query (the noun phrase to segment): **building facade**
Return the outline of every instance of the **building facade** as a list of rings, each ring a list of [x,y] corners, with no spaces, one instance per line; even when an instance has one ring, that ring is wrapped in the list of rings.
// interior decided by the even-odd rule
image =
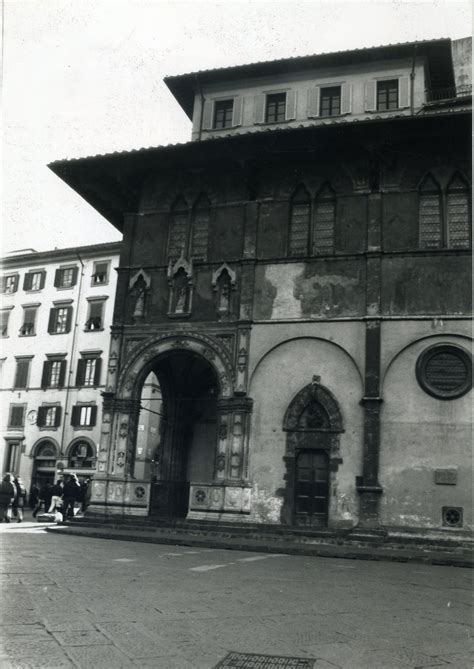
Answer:
[[[120,243],[113,243],[44,252],[31,251],[9,255],[1,260],[1,304],[0,313],[2,330],[1,351],[1,423],[0,460],[3,472],[14,472],[22,477],[28,489],[33,485],[39,486],[68,471],[74,471],[81,479],[95,474],[102,410],[101,392],[105,387],[109,345]]]
[[[385,527],[463,529],[471,527],[470,284],[471,161],[468,146],[472,98],[461,46],[446,39],[275,61],[171,77],[164,80],[193,123],[191,143],[54,163],[49,167],[123,232],[111,345],[92,509],[101,512],[277,524],[316,528],[378,530]],[[140,431],[144,384],[159,385],[157,437],[150,441],[149,462],[143,464]]]

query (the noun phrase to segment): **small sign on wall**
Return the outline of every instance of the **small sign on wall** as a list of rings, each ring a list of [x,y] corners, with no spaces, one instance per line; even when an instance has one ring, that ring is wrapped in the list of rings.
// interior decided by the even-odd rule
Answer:
[[[457,485],[457,469],[435,469],[435,484],[444,485]]]

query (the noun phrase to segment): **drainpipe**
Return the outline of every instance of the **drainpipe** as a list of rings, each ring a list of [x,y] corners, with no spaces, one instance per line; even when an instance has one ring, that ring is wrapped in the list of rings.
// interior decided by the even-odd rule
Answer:
[[[73,363],[79,316],[79,311],[81,300],[82,283],[84,274],[84,264],[78,252],[77,256],[81,265],[81,269],[78,288],[77,299],[71,346],[70,359],[70,367],[68,375],[68,380],[66,384],[66,391],[64,413],[64,421],[61,435],[60,452],[60,457],[64,457],[64,442],[66,427],[66,417],[69,416],[68,409],[69,398],[71,386],[71,382],[73,371]]]
[[[197,90],[199,94],[201,103],[200,110],[200,115],[198,135],[198,140],[201,140],[202,136],[203,115],[204,111],[204,98],[197,74],[196,76],[195,74],[195,82]]]
[[[416,52],[417,46],[415,43],[414,47],[412,65],[412,69],[410,75],[410,105],[411,115],[414,116],[414,92],[415,72],[415,68]]]

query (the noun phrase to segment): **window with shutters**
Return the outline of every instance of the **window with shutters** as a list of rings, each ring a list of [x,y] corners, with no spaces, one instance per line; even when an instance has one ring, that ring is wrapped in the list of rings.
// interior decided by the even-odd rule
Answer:
[[[26,357],[16,357],[16,367],[14,383],[14,389],[24,389],[28,387],[29,373],[31,361],[33,356]]]
[[[275,94],[267,94],[266,98],[265,115],[265,122],[270,123],[275,123],[283,121],[286,119],[286,93],[279,93]]]
[[[209,223],[210,219],[210,209],[211,205],[209,200],[205,195],[201,195],[193,208],[191,244],[191,250],[190,254],[193,260],[200,261],[206,261],[208,254]]]
[[[17,292],[18,288],[19,278],[19,274],[13,274],[11,275],[7,275],[2,277],[1,284],[1,293],[11,294]]]
[[[62,388],[65,383],[66,367],[67,361],[66,363],[65,355],[61,354],[62,355],[48,355],[48,359],[43,364],[43,369],[41,386],[43,389],[50,388]]]
[[[71,426],[84,428],[85,427],[92,427],[96,424],[97,410],[97,405],[76,405],[72,407]]]
[[[25,274],[23,286],[23,290],[30,292],[38,291],[43,289],[45,282],[46,272],[42,270],[40,271],[35,271],[29,272]]]
[[[100,262],[95,262],[92,277],[92,285],[103,285],[108,283],[109,269],[110,262],[106,262],[102,261]]]
[[[56,270],[54,283],[55,287],[64,289],[73,287],[77,283],[77,279],[78,269],[76,265],[71,267],[60,268]]]
[[[20,336],[31,336],[36,334],[36,323],[37,307],[24,307],[23,320],[22,325],[20,329]]]
[[[320,93],[320,116],[325,117],[339,115],[341,114],[341,86],[335,86],[333,87],[321,88]]]
[[[72,306],[59,306],[51,309],[50,314],[48,330],[49,334],[64,334],[69,332],[71,328],[72,314]]]
[[[419,187],[418,192],[419,220],[419,243],[421,249],[440,249],[444,248],[461,249],[470,248],[470,223],[471,215],[470,190],[467,183],[460,174],[455,173],[445,189],[441,187],[430,173],[424,178]]]
[[[54,428],[59,427],[61,420],[61,406],[57,405],[43,405],[38,408],[37,423],[38,427],[49,428]]]
[[[189,216],[188,207],[184,198],[179,197],[172,207],[169,226],[168,249],[168,259],[175,262],[181,255],[186,253],[188,230],[188,222]]]
[[[381,111],[399,108],[399,79],[391,79],[393,80],[377,81],[377,110]]]
[[[291,200],[290,219],[289,252],[289,256],[296,256],[307,255],[310,229],[311,209],[310,195],[302,185],[295,192]]]
[[[8,327],[10,314],[10,310],[3,310],[1,311],[0,312],[0,336],[3,337],[7,337],[8,335]]]
[[[336,200],[335,193],[328,184],[325,184],[316,196],[314,211],[313,250],[314,254],[332,253],[334,249],[334,237],[336,209]]]
[[[92,355],[88,354],[83,356],[78,362],[76,377],[76,386],[81,387],[94,387],[100,385],[101,366],[102,362],[100,355]]]
[[[88,314],[85,326],[85,331],[91,331],[100,330],[104,329],[104,321],[103,316],[105,304],[105,300],[89,300]]]
[[[215,101],[214,106],[214,113],[213,128],[218,129],[229,128],[233,126],[234,99]]]
[[[25,420],[26,406],[25,404],[10,404],[9,420],[8,425],[9,428],[20,428],[24,427]]]

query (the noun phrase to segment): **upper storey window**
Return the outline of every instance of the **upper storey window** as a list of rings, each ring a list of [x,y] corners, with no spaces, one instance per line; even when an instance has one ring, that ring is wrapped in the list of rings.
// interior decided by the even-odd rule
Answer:
[[[10,294],[14,293],[18,290],[19,274],[13,274],[11,275],[7,275],[2,277],[1,284],[1,292],[3,293]]]
[[[334,86],[336,87],[321,88],[320,105],[320,115],[325,117],[339,115],[341,114],[341,86]]]
[[[338,116],[343,115],[350,114],[352,110],[352,85],[349,83],[341,83],[341,84],[322,87],[318,86],[308,89],[308,109],[307,113],[309,118]]]
[[[398,94],[398,79],[392,79],[394,80],[382,81],[377,81],[377,110],[381,111],[393,109],[398,109],[399,105]]]
[[[55,278],[54,283],[55,287],[60,288],[72,288],[76,284],[77,280],[78,269],[76,265],[71,267],[66,267],[57,269],[55,273]]]
[[[292,257],[324,254],[331,254],[334,250],[334,242],[336,211],[336,197],[334,192],[328,184],[324,184],[317,194],[315,199],[311,201],[310,195],[303,186],[298,187],[291,200],[290,217],[289,248],[289,255]]]
[[[24,278],[23,287],[24,291],[30,291],[34,292],[43,289],[45,283],[46,273],[43,269],[40,271],[31,271],[25,274]]]
[[[365,82],[365,111],[373,112],[378,111],[391,111],[406,108],[410,106],[410,80],[408,76],[400,76],[402,77],[382,80],[370,80]]]
[[[435,249],[448,248],[457,249],[470,248],[470,202],[468,185],[460,174],[455,174],[445,188],[441,188],[432,175],[427,175],[420,185],[418,193],[419,203],[419,230],[420,248],[427,249]]]
[[[233,117],[234,99],[229,100],[215,101],[214,112],[214,122],[213,127],[216,129],[230,128],[233,124]]]
[[[286,118],[286,93],[279,93],[277,94],[267,94],[266,99],[265,122],[270,123],[275,123],[284,121]]]
[[[206,261],[208,257],[209,231],[211,204],[206,195],[201,194],[190,212],[184,198],[179,197],[171,209],[168,245],[168,260],[174,262],[181,256],[190,257],[196,261]]]
[[[242,122],[243,97],[233,97],[231,98],[215,100],[209,99],[205,100],[203,107],[202,122],[202,129],[207,131],[212,130],[219,130],[238,127]]]

